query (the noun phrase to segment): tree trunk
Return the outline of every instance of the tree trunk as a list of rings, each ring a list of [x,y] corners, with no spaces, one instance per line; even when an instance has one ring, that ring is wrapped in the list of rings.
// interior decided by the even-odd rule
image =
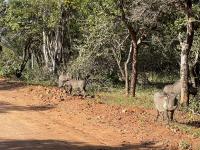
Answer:
[[[47,38],[46,40],[46,34],[44,30],[43,31],[43,41],[42,50],[44,58],[45,68],[47,69],[48,68],[49,60],[48,54],[47,52],[47,48],[46,45],[47,47],[46,42]]]
[[[23,51],[23,60],[21,66],[20,64],[20,69],[17,69],[16,72],[16,77],[19,78],[22,76],[22,72],[23,72],[29,59],[30,59],[30,49],[32,41],[31,39],[28,39],[26,45],[25,43],[25,47]]]
[[[125,80],[125,75],[123,69],[121,65],[121,59],[119,59],[115,51],[116,48],[113,48],[111,49],[115,60],[118,66],[122,79],[123,80]]]
[[[180,40],[181,50],[181,67],[180,71],[181,81],[181,104],[187,106],[189,105],[188,87],[188,76],[189,72],[188,63],[188,56],[192,46],[194,33],[193,25],[192,20],[192,0],[187,0],[186,2],[186,6],[187,26],[187,30],[186,39],[182,41],[183,40],[179,39]]]
[[[130,93],[134,98],[135,96],[136,88],[137,74],[137,42],[135,37],[132,44],[133,48],[132,57],[132,67],[131,78]]]
[[[182,45],[181,58],[181,68],[180,72],[181,80],[181,104],[184,105],[188,105],[189,103],[188,87],[188,50],[187,45]]]
[[[128,68],[128,64],[130,61],[130,57],[133,50],[133,46],[131,41],[129,53],[126,61],[124,64],[124,66],[125,70],[124,68],[125,74],[125,90],[127,97],[129,94],[129,77]]]

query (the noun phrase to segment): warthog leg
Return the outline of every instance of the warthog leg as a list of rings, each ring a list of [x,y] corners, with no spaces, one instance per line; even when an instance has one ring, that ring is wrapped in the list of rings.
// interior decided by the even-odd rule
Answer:
[[[169,123],[169,117],[167,109],[165,112],[164,110],[164,113],[167,123]]]
[[[154,119],[155,123],[158,119],[160,115],[160,113],[157,109],[157,114],[155,120]]]
[[[173,121],[174,120],[173,116],[174,114],[174,110],[170,111],[170,121]]]
[[[82,90],[82,94],[85,99],[86,96],[86,92],[84,88]]]

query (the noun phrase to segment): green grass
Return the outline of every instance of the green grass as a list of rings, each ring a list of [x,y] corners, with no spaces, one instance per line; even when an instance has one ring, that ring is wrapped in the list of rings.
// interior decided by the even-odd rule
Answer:
[[[124,106],[138,106],[146,108],[152,108],[153,106],[153,93],[154,93],[156,89],[154,88],[148,88],[144,89],[138,88],[137,92],[136,93],[136,97],[126,96],[125,93],[124,89],[112,89],[112,92],[100,92],[96,95],[98,95],[97,101],[100,101],[107,104],[121,105]]]

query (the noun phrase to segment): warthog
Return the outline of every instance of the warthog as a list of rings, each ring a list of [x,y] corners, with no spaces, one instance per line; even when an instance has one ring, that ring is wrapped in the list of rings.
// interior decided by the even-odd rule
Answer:
[[[58,85],[59,87],[63,87],[64,83],[72,78],[68,75],[70,74],[63,75],[65,74],[61,74],[59,77],[58,81]]]
[[[178,95],[174,94],[167,94],[163,92],[156,92],[154,95],[154,101],[155,107],[157,110],[157,115],[155,120],[157,121],[160,115],[161,112],[163,116],[163,121],[164,119],[164,115],[167,119],[167,121],[169,121],[169,117],[168,112],[172,113],[170,115],[170,120],[173,121],[173,119],[174,111],[176,110],[178,103],[178,101],[176,97]]]
[[[166,85],[163,90],[163,92],[168,93],[166,94],[173,93],[179,95],[180,95],[181,91],[181,81],[179,80],[177,81],[173,84]],[[192,96],[196,96],[197,92],[197,88],[195,88],[190,84],[188,84],[188,88],[190,88],[188,90],[189,94],[194,95]]]
[[[68,73],[65,75],[60,75],[58,81],[59,79],[58,83],[59,87],[64,87],[67,93],[68,92],[70,94],[71,94],[73,90],[79,90],[84,97],[86,96],[86,89],[85,91],[86,86],[86,82],[90,76],[91,75],[87,75],[84,80],[78,80],[72,79],[70,75]]]
[[[70,79],[72,80],[65,81],[63,85],[64,86],[66,91],[70,93],[68,94],[71,94],[73,90],[79,90],[84,97],[85,97],[86,93],[85,86],[86,88],[86,81],[84,80],[76,80]]]

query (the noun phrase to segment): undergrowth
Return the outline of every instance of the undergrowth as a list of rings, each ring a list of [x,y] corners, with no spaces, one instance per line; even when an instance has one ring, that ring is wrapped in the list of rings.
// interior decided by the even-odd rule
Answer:
[[[96,99],[99,101],[101,101],[107,104],[121,105],[126,106],[138,106],[146,108],[151,108],[153,107],[153,103],[152,98],[153,100],[153,94],[156,89],[154,88],[150,88],[146,89],[138,89],[137,92],[136,97],[127,96],[125,95],[125,91],[122,89],[112,89],[112,91],[110,92],[99,92],[97,95],[98,98]]]

